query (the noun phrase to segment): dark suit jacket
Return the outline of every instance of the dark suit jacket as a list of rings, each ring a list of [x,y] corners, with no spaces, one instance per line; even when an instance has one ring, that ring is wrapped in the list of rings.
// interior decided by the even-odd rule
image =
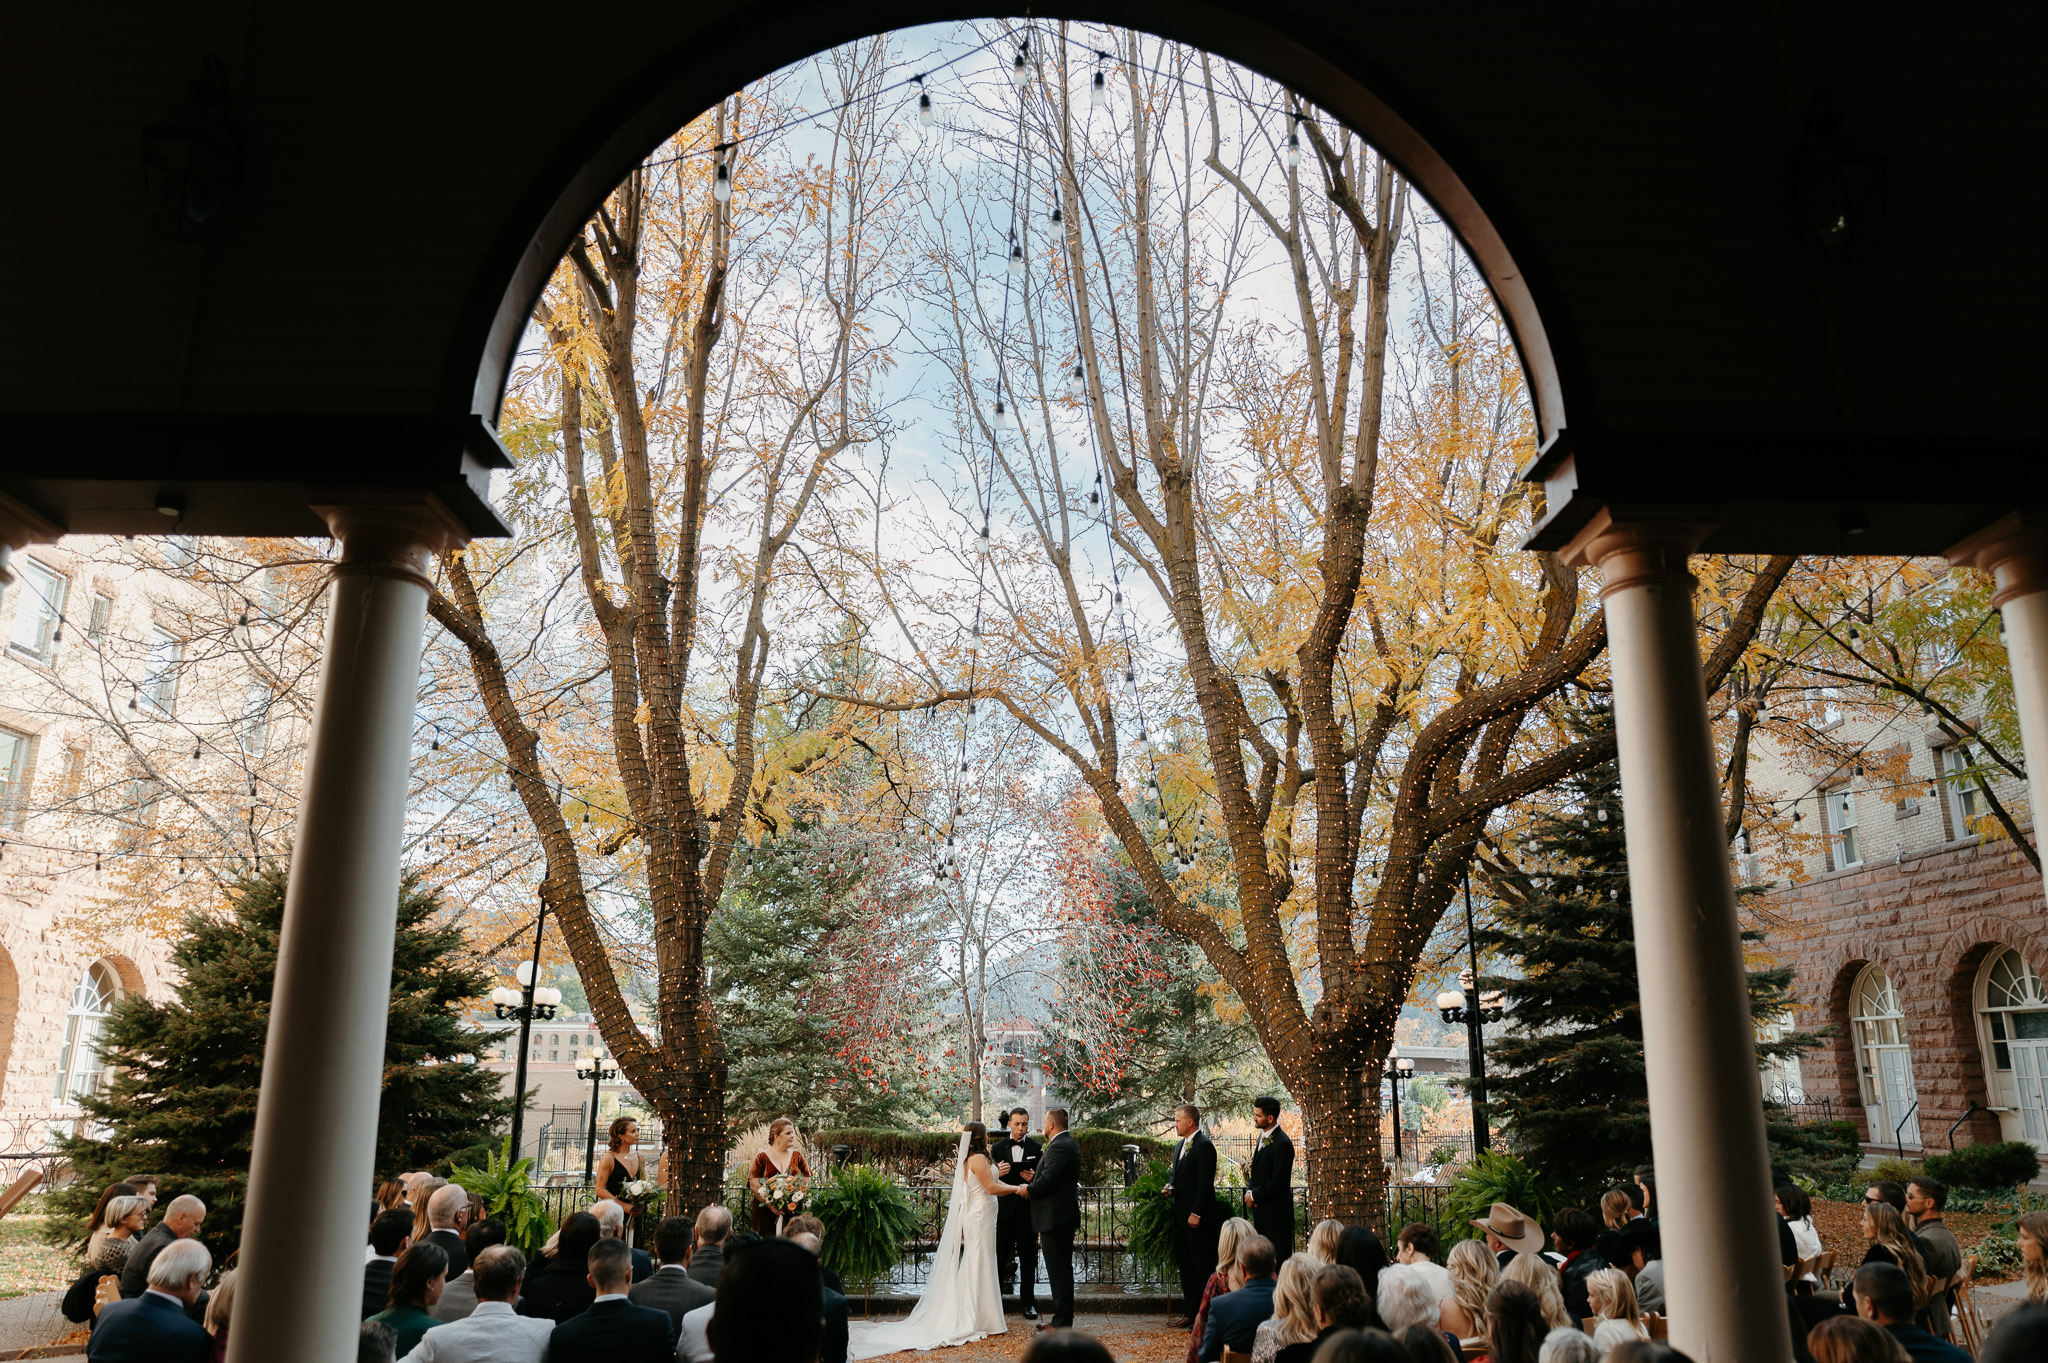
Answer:
[[[847,1363],[850,1335],[850,1308],[847,1298],[832,1286],[826,1286],[823,1292],[823,1312],[824,1328],[819,1351],[819,1363]]]
[[[438,1229],[430,1232],[426,1238],[427,1242],[437,1245],[447,1253],[449,1261],[446,1278],[450,1281],[461,1275],[468,1265],[466,1250],[462,1237],[452,1230]]]
[[[1256,1200],[1256,1218],[1284,1216],[1291,1222],[1293,1210],[1292,1179],[1295,1151],[1291,1138],[1277,1124],[1270,1132],[1262,1133],[1267,1142],[1252,1155],[1247,1173],[1246,1192]],[[1279,1247],[1283,1252],[1292,1246]]]
[[[1207,1134],[1198,1129],[1181,1145],[1176,1146],[1177,1157],[1168,1183],[1172,1192],[1173,1226],[1177,1231],[1186,1227],[1186,1217],[1199,1214],[1207,1223],[1215,1219],[1215,1188],[1217,1157],[1213,1143]]]
[[[631,1249],[631,1282],[636,1283],[644,1281],[652,1275],[656,1267],[650,1252],[636,1247]]]
[[[362,1307],[362,1318],[366,1320],[386,1308],[392,1272],[395,1265],[395,1259],[373,1258],[365,1264]]]
[[[1208,1304],[1207,1321],[1199,1356],[1203,1360],[1219,1360],[1225,1347],[1248,1355],[1253,1350],[1254,1338],[1258,1325],[1273,1316],[1272,1300],[1277,1281],[1271,1276],[1248,1279],[1242,1288],[1213,1297]]]
[[[153,1227],[134,1245],[123,1267],[119,1284],[121,1297],[125,1299],[140,1297],[147,1289],[147,1272],[156,1255],[179,1237],[160,1221],[157,1226]]]
[[[1311,1363],[1320,1345],[1344,1327],[1332,1326],[1318,1333],[1315,1339],[1283,1347],[1275,1354],[1275,1363]]]
[[[1049,1140],[1042,1154],[1040,1164],[1025,1199],[1030,1204],[1032,1227],[1039,1232],[1077,1229],[1080,1224],[1078,1185],[1080,1163],[1078,1146],[1070,1133],[1063,1131]]]
[[[558,1324],[549,1340],[548,1363],[672,1363],[677,1349],[676,1327],[664,1311],[636,1305],[628,1301],[608,1301],[591,1305],[581,1313]]]
[[[715,1289],[723,1266],[723,1247],[718,1245],[700,1245],[693,1250],[688,1269],[688,1275],[697,1281]]]
[[[716,1302],[716,1289],[691,1277],[679,1267],[664,1266],[644,1281],[631,1286],[628,1295],[633,1304],[666,1311],[679,1330],[682,1316],[690,1310]]]
[[[1885,1327],[1904,1349],[1913,1363],[1970,1363],[1970,1355],[1962,1349],[1942,1341],[1918,1325],[1894,1325]]]
[[[95,1320],[85,1355],[95,1363],[212,1363],[212,1341],[203,1328],[186,1317],[183,1306],[164,1297],[146,1295],[106,1305]]]
[[[532,1318],[550,1319],[560,1324],[584,1312],[592,1305],[596,1293],[589,1283],[584,1265],[559,1264],[526,1278],[516,1310],[518,1314]]]

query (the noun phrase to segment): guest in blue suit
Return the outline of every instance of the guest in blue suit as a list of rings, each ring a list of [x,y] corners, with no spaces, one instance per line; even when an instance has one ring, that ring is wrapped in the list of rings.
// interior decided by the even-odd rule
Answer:
[[[214,1342],[201,1325],[187,1317],[185,1310],[201,1296],[211,1265],[210,1253],[195,1239],[179,1239],[161,1249],[150,1265],[143,1294],[106,1305],[95,1320],[85,1355],[95,1363],[211,1363]]]
[[[1247,1354],[1252,1353],[1257,1327],[1272,1316],[1278,1257],[1272,1240],[1256,1234],[1240,1241],[1236,1261],[1244,1286],[1212,1299],[1208,1306],[1207,1323],[1198,1357],[1206,1363],[1221,1359],[1225,1348]]]
[[[548,1363],[672,1363],[676,1356],[676,1335],[674,1323],[666,1311],[634,1305],[627,1296],[633,1270],[630,1249],[622,1240],[607,1237],[599,1240],[587,1253],[587,1273],[596,1298],[585,1311],[557,1324],[549,1341]]]

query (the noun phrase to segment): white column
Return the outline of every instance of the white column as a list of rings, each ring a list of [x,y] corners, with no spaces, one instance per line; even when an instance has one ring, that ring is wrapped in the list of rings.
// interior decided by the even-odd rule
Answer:
[[[1991,573],[1995,588],[1993,603],[2000,608],[2028,778],[2029,798],[2037,848],[2040,844],[2041,811],[2048,808],[2048,519],[2015,512],[1951,548],[1946,555],[1952,564],[1973,566]]]
[[[409,504],[318,506],[343,548],[329,594],[329,618],[285,908],[263,1068],[229,1354],[229,1363],[355,1363],[400,870],[399,859],[431,556],[463,540],[461,529],[437,504],[421,498]]]
[[[1714,747],[1708,720],[1687,556],[1704,531],[1698,526],[1615,524],[1605,511],[1566,548],[1567,561],[1598,566],[1603,576],[1652,1127],[1653,1156],[1660,1179],[1660,1215],[1672,1344],[1700,1363],[1787,1363],[1791,1349],[1763,1123],[1760,1086]]]

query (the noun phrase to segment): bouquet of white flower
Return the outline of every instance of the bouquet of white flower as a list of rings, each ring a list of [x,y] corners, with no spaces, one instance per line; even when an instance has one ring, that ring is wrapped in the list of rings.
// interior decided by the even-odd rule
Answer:
[[[663,1199],[663,1189],[652,1180],[638,1179],[626,1182],[622,1189],[624,1199],[645,1213],[659,1213]]]

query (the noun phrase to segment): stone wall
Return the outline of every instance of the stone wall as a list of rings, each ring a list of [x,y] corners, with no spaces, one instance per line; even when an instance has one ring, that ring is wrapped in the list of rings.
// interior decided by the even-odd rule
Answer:
[[[1800,1063],[1808,1100],[1827,1098],[1859,1125],[1872,1148],[1891,1149],[1892,1133],[1868,1131],[1850,1021],[1853,990],[1865,964],[1878,964],[1890,975],[1906,1019],[1923,1146],[1930,1151],[1945,1149],[1949,1128],[1973,1101],[1988,1107],[1987,1058],[1980,1038],[1974,1000],[1978,976],[1988,957],[2000,947],[2017,948],[2037,972],[2048,972],[2048,906],[2041,877],[2010,843],[1967,839],[1826,874],[1771,894],[1763,912],[1773,925],[1769,945],[1775,956],[1796,966],[1800,1027],[1834,1024],[1834,1036]],[[2016,1114],[1980,1113],[1955,1130],[1956,1144],[2023,1138]]]

